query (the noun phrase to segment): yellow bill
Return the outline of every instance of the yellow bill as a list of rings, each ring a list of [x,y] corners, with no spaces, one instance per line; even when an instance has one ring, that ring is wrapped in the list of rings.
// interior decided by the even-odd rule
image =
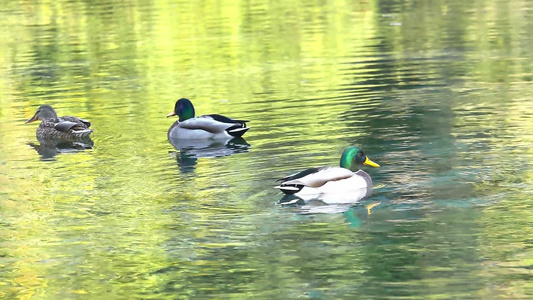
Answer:
[[[367,157],[366,158],[366,159],[364,163],[362,164],[374,167],[380,167],[380,165],[372,161]]]

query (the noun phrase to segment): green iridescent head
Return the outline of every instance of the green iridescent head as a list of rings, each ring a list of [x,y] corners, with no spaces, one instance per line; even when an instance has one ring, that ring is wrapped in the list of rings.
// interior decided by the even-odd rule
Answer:
[[[355,146],[351,146],[346,148],[343,153],[340,160],[340,167],[341,167],[355,171],[359,170],[362,165],[366,165],[374,167],[381,167],[372,161],[366,156],[362,150]]]
[[[180,98],[176,103],[175,106],[174,111],[167,115],[167,117],[178,115],[179,117],[179,121],[181,122],[191,118],[194,118],[195,114],[195,111],[192,102],[188,99],[184,98]]]

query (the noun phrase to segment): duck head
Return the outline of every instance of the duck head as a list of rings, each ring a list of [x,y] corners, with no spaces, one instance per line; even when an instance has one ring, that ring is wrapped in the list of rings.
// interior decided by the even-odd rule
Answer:
[[[374,167],[380,167],[380,165],[372,161],[366,156],[362,150],[355,146],[351,146],[346,148],[343,153],[341,157],[340,163],[340,167],[341,167],[355,171],[359,170],[362,165],[366,165]]]
[[[26,123],[30,123],[39,120],[57,119],[57,115],[54,109],[49,105],[41,105],[37,110],[34,116],[25,122]]]
[[[195,111],[192,102],[188,99],[184,98],[180,98],[176,103],[175,106],[174,111],[168,114],[167,117],[178,115],[179,117],[179,121],[181,122],[191,118],[194,118],[195,114]]]

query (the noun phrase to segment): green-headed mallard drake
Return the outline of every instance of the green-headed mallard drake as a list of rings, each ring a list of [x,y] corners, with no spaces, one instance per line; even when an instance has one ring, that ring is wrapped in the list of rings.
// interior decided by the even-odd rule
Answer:
[[[38,138],[58,138],[68,140],[73,140],[87,137],[94,131],[88,127],[92,124],[86,120],[71,116],[58,117],[54,109],[49,105],[42,105],[37,110],[34,116],[24,123],[30,123],[38,120],[42,121],[37,129],[36,134]]]
[[[246,126],[246,120],[236,120],[217,114],[203,115],[195,118],[195,111],[192,102],[185,98],[181,98],[176,102],[174,111],[167,115],[167,117],[178,115],[179,119],[169,128],[167,135],[168,138],[181,139],[216,139],[237,137],[241,137],[250,128]]]
[[[359,198],[368,197],[372,191],[372,181],[370,176],[365,172],[360,169],[361,165],[366,165],[374,167],[379,167],[379,165],[370,160],[359,147],[351,146],[344,150],[340,160],[340,167],[319,167],[311,168],[289,176],[279,179],[281,183],[277,188],[288,195],[294,195],[304,199],[318,199],[325,195],[357,194]]]

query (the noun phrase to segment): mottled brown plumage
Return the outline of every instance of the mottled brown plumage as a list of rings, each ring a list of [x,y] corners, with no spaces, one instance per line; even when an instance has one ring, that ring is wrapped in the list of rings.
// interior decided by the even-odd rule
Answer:
[[[38,120],[42,121],[37,129],[36,134],[38,138],[58,138],[66,140],[74,140],[87,137],[94,131],[89,128],[91,124],[89,121],[71,116],[58,117],[54,109],[48,105],[42,105],[37,110],[33,117],[25,122],[28,123]]]

